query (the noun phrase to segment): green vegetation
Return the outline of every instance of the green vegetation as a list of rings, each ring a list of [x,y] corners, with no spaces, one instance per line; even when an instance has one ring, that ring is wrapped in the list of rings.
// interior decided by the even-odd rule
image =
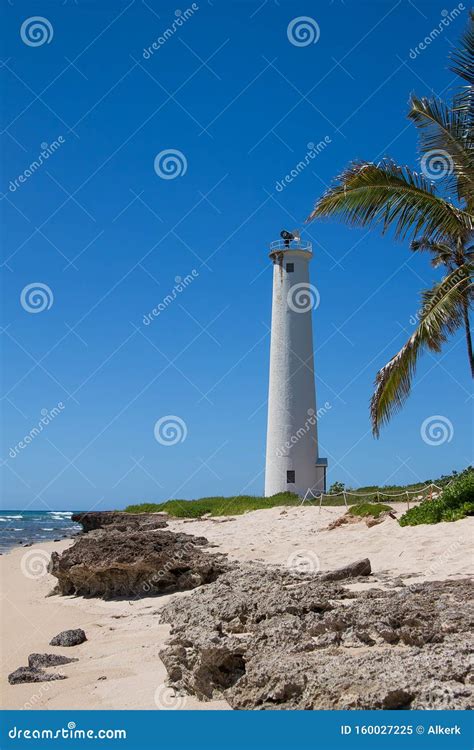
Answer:
[[[362,517],[371,516],[377,518],[384,512],[393,510],[391,506],[381,503],[359,503],[359,504],[351,506],[348,511],[349,514]]]
[[[438,499],[422,501],[420,505],[409,510],[399,520],[400,526],[424,524],[433,524],[442,521],[455,521],[474,514],[474,471],[470,469],[465,471],[448,486],[442,492]]]
[[[214,516],[237,515],[250,511],[278,506],[293,506],[301,503],[301,498],[293,493],[281,493],[268,498],[255,496],[217,497],[203,498],[191,501],[181,500],[170,500],[160,504],[146,503],[138,505],[131,505],[126,508],[127,512],[135,513],[165,511],[175,517],[199,518],[207,514]]]
[[[219,497],[210,497],[192,500],[174,499],[161,503],[145,503],[130,505],[125,508],[126,512],[135,513],[155,512],[166,511],[170,516],[185,518],[199,518],[207,514],[214,516],[239,515],[250,511],[275,507],[294,506],[301,504],[301,498],[293,493],[280,493],[271,497],[251,496]],[[429,486],[431,482],[441,487],[460,479],[467,475],[474,476],[474,469],[470,466],[459,474],[455,471],[450,475],[445,475],[434,480],[428,479],[423,482],[402,486],[398,485],[370,486],[354,489],[346,488],[347,496],[347,502],[355,507],[370,506],[380,510],[390,509],[389,506],[383,505],[384,501],[392,502],[405,500],[407,490],[412,501],[418,496],[429,497]],[[345,504],[343,495],[325,495],[323,499],[323,506],[342,506]],[[319,505],[319,499],[305,500],[305,505]]]
[[[337,481],[330,486],[329,491],[330,494],[333,493],[335,494],[343,492],[345,489],[345,484],[341,482]]]
[[[443,269],[443,277],[430,288],[422,291],[419,309],[414,318],[414,330],[403,347],[378,372],[375,379],[376,388],[371,400],[370,412],[373,434],[378,437],[382,426],[403,406],[410,393],[412,380],[422,352],[440,352],[448,339],[459,329],[464,329],[470,371],[474,377],[474,358],[469,315],[472,298],[474,203],[474,85],[474,14],[471,10],[467,28],[458,47],[451,54],[451,71],[458,76],[458,86],[451,102],[446,103],[436,98],[419,98],[413,95],[408,116],[418,130],[421,161],[421,174],[387,158],[378,163],[363,161],[353,162],[317,202],[308,220],[335,216],[351,226],[381,228],[382,234],[392,228],[397,239],[411,238],[411,251],[430,255],[432,267]]]

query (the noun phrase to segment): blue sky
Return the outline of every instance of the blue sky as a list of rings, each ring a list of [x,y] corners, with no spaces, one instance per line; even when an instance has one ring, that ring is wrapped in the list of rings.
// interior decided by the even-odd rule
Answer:
[[[465,10],[423,51],[409,55],[457,3],[416,0],[357,2],[205,2],[180,6],[182,22],[152,54],[144,54],[177,20],[176,6],[165,2],[12,1],[3,5],[2,43],[3,122],[2,126],[3,314],[3,508],[114,508],[130,502],[263,492],[272,272],[266,247],[285,228],[301,227],[316,198],[351,159],[378,160],[385,155],[417,167],[416,129],[406,119],[409,93],[449,95],[455,82],[446,57],[465,25]],[[428,263],[388,237],[328,221],[306,226],[303,236],[313,241],[312,279],[322,299],[314,315],[315,357],[318,405],[331,405],[319,422],[320,453],[329,459],[329,481],[341,480],[352,486],[422,480],[466,466],[472,458],[470,380],[462,333],[452,339],[440,357],[424,356],[409,401],[377,440],[371,436],[368,409],[375,373],[406,340],[419,304],[419,292],[440,276]],[[287,37],[288,24],[300,15],[313,18],[318,42],[298,47]],[[47,286],[48,309],[33,314],[21,304],[22,289],[38,282]],[[421,439],[421,424],[433,416],[449,421],[449,440],[433,446]],[[154,439],[155,422],[167,416],[179,417],[182,440],[167,446]],[[155,157],[168,149],[180,152],[177,177],[165,179],[154,170]],[[283,191],[275,188],[316,143],[327,137],[326,146]],[[14,448],[59,402],[64,407],[25,448]],[[28,41],[26,19],[41,15],[45,36]],[[30,176],[18,179],[41,152],[45,143],[53,152]],[[180,278],[193,277],[170,304],[164,302]],[[161,313],[145,326],[142,319],[162,302]]]

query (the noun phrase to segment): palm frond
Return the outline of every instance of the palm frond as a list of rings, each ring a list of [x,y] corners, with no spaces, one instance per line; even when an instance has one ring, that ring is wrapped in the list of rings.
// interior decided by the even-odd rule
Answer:
[[[474,12],[472,9],[469,14],[468,26],[464,34],[461,39],[459,48],[454,51],[451,55],[452,64],[450,69],[462,79],[466,83],[455,96],[453,102],[453,111],[463,114],[468,132],[472,134],[472,130],[474,126]]]
[[[412,241],[410,249],[415,252],[428,252],[432,255],[431,264],[435,267],[442,265],[450,266],[456,262],[456,247],[455,243],[445,242],[435,242],[424,237]]]
[[[440,179],[448,191],[455,191],[458,198],[468,201],[470,196],[474,196],[474,167],[473,134],[471,129],[467,127],[466,118],[462,111],[454,111],[446,106],[442,101],[436,99],[418,98],[413,96],[411,102],[411,109],[408,116],[420,130],[420,150],[422,154],[422,170],[426,177],[430,178],[430,165],[439,167],[440,171],[433,170],[433,179]]]
[[[381,225],[383,233],[393,226],[396,237],[414,236],[421,233],[430,239],[439,240],[474,229],[474,218],[467,213],[457,208],[451,203],[436,195],[434,188],[424,177],[406,167],[401,167],[388,160],[383,160],[379,165],[363,162],[352,163],[336,180],[334,185],[318,200],[307,221],[326,216],[336,216],[354,226]]]
[[[474,84],[474,11],[470,10],[467,28],[460,40],[460,46],[452,52],[450,56],[452,61],[450,68],[452,72],[459,76],[471,86]]]
[[[413,334],[399,352],[376,374],[375,389],[370,408],[373,434],[378,437],[382,425],[388,422],[395,412],[400,410],[410,393],[412,380],[419,357],[424,350],[439,352],[447,337],[463,325],[463,307],[466,297],[472,287],[473,264],[465,263],[446,276],[442,281],[422,294],[422,305],[419,324]]]

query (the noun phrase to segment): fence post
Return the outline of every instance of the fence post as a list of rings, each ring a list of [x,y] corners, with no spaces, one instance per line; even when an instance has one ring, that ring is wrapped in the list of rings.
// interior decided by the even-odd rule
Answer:
[[[407,499],[407,509],[410,510],[409,495],[408,491],[406,491]]]
[[[319,513],[320,513],[322,508],[322,504],[323,494],[322,492],[320,496]]]
[[[343,493],[345,506],[347,509],[347,504],[346,493],[344,490]]]

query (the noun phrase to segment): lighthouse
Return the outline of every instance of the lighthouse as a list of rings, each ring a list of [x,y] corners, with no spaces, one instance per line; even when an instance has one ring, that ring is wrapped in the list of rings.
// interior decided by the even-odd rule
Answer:
[[[326,476],[327,460],[319,457],[317,413],[314,371],[312,313],[319,303],[318,290],[310,283],[309,264],[312,259],[312,247],[310,243],[284,230],[281,234],[283,239],[271,243],[269,256],[273,264],[273,284],[270,359],[265,481],[265,497],[282,492],[294,492],[303,497],[309,489],[315,494],[326,491]]]

